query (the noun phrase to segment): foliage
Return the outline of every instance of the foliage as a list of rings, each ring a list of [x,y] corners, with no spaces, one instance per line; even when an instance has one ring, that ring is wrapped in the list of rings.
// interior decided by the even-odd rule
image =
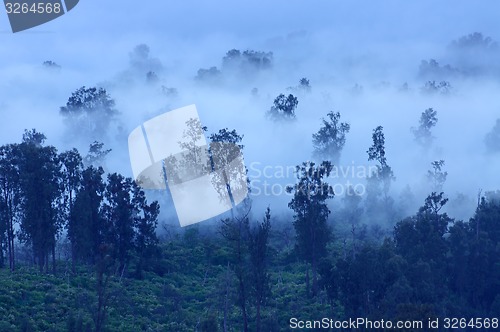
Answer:
[[[341,116],[339,112],[336,113],[330,112],[327,115],[329,120],[322,119],[323,125],[318,131],[318,132],[312,135],[313,139],[314,155],[319,158],[330,160],[335,164],[339,163],[341,153],[346,141],[346,135],[350,130],[350,125],[339,121]]]
[[[431,131],[433,127],[435,127],[438,121],[437,115],[437,111],[432,108],[427,108],[421,115],[419,121],[419,126],[416,128],[412,127],[411,130],[414,136],[415,141],[421,146],[425,149],[429,149],[433,142],[434,138]]]
[[[105,89],[95,87],[87,88],[84,86],[72,93],[65,106],[60,108],[60,113],[64,118],[67,125],[70,135],[77,135],[82,136],[91,140],[100,140],[106,137],[109,128],[117,113],[115,106],[115,102],[109,95]]]
[[[293,193],[293,198],[287,206],[294,211],[294,220],[293,224],[297,235],[296,243],[297,251],[302,259],[308,262],[311,266],[313,277],[312,294],[314,297],[317,293],[317,270],[320,259],[326,255],[326,245],[330,239],[331,231],[328,226],[327,221],[330,211],[326,203],[327,200],[333,198],[334,194],[326,179],[330,174],[333,167],[331,163],[327,161],[323,161],[320,165],[316,166],[313,162],[305,162],[301,165],[296,167],[297,183],[292,187],[287,187],[287,192]]]
[[[500,150],[500,119],[497,119],[495,124],[491,131],[486,135],[485,139],[485,143],[487,148],[489,152],[499,152]]]
[[[268,115],[271,119],[275,121],[288,120],[294,120],[296,117],[295,110],[298,104],[298,98],[291,94],[287,96],[281,94],[275,98],[274,103],[270,110],[268,111]]]

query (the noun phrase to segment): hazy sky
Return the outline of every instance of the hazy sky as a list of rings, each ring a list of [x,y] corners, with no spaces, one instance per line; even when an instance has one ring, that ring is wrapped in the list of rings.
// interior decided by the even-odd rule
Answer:
[[[494,36],[498,30],[498,11],[500,4],[496,1],[392,1],[343,1],[325,0],[221,1],[215,0],[151,1],[144,3],[129,0],[115,1],[82,1],[73,11],[54,21],[22,33],[11,34],[5,12],[0,15],[0,26],[2,45],[2,66],[9,65],[10,61],[18,62],[31,59],[60,57],[61,61],[82,65],[113,61],[112,57],[122,46],[126,50],[139,42],[157,43],[156,48],[173,53],[176,49],[168,49],[170,40],[182,41],[192,47],[191,52],[195,52],[195,44],[206,39],[222,42],[226,40],[248,43],[258,43],[274,36],[282,36],[294,31],[304,30],[315,33],[325,33],[340,41],[362,49],[377,43],[401,44],[412,43],[443,43],[472,31],[485,31]],[[217,44],[213,44],[211,48],[218,49]]]

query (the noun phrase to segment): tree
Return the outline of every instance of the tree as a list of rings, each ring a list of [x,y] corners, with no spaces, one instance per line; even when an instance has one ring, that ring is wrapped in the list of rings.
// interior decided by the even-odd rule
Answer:
[[[438,78],[441,79],[445,79],[449,77],[457,76],[461,73],[458,69],[451,66],[447,64],[447,65],[442,66],[434,59],[430,59],[429,61],[425,60],[422,60],[419,69],[419,76],[423,78],[434,79]]]
[[[323,125],[317,133],[313,134],[313,138],[314,156],[321,158],[325,158],[332,161],[335,165],[339,162],[341,153],[346,141],[346,135],[350,130],[350,125],[347,123],[341,123],[340,118],[341,116],[339,112],[336,113],[330,112],[327,115],[329,120],[322,119]]]
[[[178,162],[179,163],[176,174],[182,175],[184,172],[188,178],[194,178],[199,177],[207,173],[209,160],[208,159],[206,147],[201,145],[201,142],[204,141],[204,134],[207,130],[206,126],[202,126],[200,120],[192,118],[186,121],[186,129],[183,133],[183,140],[178,143],[179,147],[185,152],[178,156],[180,158]]]
[[[500,225],[498,221],[500,220],[500,192],[487,192],[486,197],[482,197],[478,206],[475,214],[469,222],[468,238],[469,254],[467,258],[468,264],[468,277],[467,290],[465,294],[469,302],[473,307],[486,308],[490,308],[498,297],[500,293],[499,275],[500,257],[500,249],[498,245],[500,242]],[[459,264],[465,264],[462,260]]]
[[[134,225],[135,232],[134,245],[138,257],[138,261],[136,267],[136,274],[138,278],[142,278],[142,271],[147,264],[149,260],[157,256],[158,248],[157,246],[159,241],[156,235],[156,229],[158,221],[158,216],[160,212],[160,208],[157,200],[148,205],[144,191],[135,183],[132,183],[133,197],[132,201],[135,210]]]
[[[110,280],[113,275],[113,270],[115,262],[111,254],[111,249],[109,245],[104,244],[99,247],[99,256],[96,265],[96,285],[97,301],[95,310],[93,314],[93,318],[96,332],[102,332],[105,328],[106,317],[112,294],[110,291]]]
[[[269,252],[269,248],[268,244],[271,227],[271,218],[270,209],[267,208],[263,222],[258,224],[255,228],[250,230],[249,247],[251,266],[251,287],[253,295],[255,299],[256,309],[256,331],[261,332],[261,307],[265,304],[265,300],[271,295],[270,282],[270,276],[268,272],[267,264]]]
[[[103,166],[106,156],[113,150],[111,149],[104,149],[104,143],[96,141],[94,141],[94,142],[90,144],[88,153],[87,154],[83,159],[85,166],[89,166],[92,165],[96,167]]]
[[[60,113],[65,119],[69,131],[71,135],[78,136],[93,140],[101,140],[106,137],[109,128],[117,113],[115,106],[115,102],[109,95],[105,89],[95,87],[87,88],[84,86],[72,93],[65,106],[60,108]]]
[[[222,60],[222,67],[224,72],[234,73],[239,75],[250,76],[254,75],[260,71],[268,69],[272,66],[273,56],[273,52],[266,52],[247,50],[242,52],[236,49],[233,49],[228,51]]]
[[[424,206],[421,207],[415,216],[409,217],[397,223],[394,229],[394,239],[396,246],[396,252],[402,256],[408,263],[410,268],[407,273],[407,277],[411,287],[415,290],[414,301],[424,303],[436,303],[446,295],[445,290],[447,285],[446,270],[448,266],[447,258],[449,247],[445,235],[448,231],[448,227],[454,221],[445,213],[440,212],[449,199],[444,198],[444,193],[437,193],[433,192],[426,198]]]
[[[293,224],[296,231],[297,242],[296,249],[301,258],[310,264],[313,278],[312,291],[312,296],[317,295],[317,272],[319,261],[326,253],[326,247],[331,235],[331,231],[328,226],[327,221],[330,211],[326,203],[326,200],[333,198],[334,194],[332,189],[326,181],[331,172],[333,167],[331,163],[327,161],[323,161],[318,167],[312,162],[305,162],[296,167],[297,183],[292,187],[287,187],[287,192],[292,193],[294,196],[287,206],[295,212]]]
[[[292,120],[296,118],[295,111],[297,107],[298,103],[298,98],[290,94],[286,97],[284,94],[280,94],[279,96],[275,98],[274,103],[270,110],[268,111],[268,115],[271,119],[276,121],[285,120]]]
[[[491,152],[500,152],[500,119],[497,119],[495,125],[490,132],[486,135],[485,139],[485,143],[488,151]]]
[[[201,68],[197,71],[197,75],[195,78],[196,80],[209,83],[214,83],[216,84],[221,82],[222,78],[222,73],[217,67],[213,66],[207,69]]]
[[[306,78],[301,78],[299,81],[299,89],[300,89],[306,92],[310,92],[311,90],[310,81]]]
[[[105,200],[103,205],[104,229],[104,242],[112,246],[112,257],[119,262],[119,270],[123,273],[130,259],[131,251],[133,247],[134,233],[134,223],[135,213],[132,194],[132,179],[126,178],[118,173],[108,174],[105,192]]]
[[[411,130],[414,136],[416,142],[425,149],[429,149],[433,142],[434,138],[431,131],[433,127],[435,127],[438,121],[437,116],[437,111],[433,110],[433,108],[427,108],[421,115],[419,122],[419,126],[416,128],[412,127]]]
[[[65,208],[66,219],[70,221],[69,224],[74,220],[74,207],[76,194],[81,184],[81,175],[83,167],[82,157],[76,149],[72,149],[72,150],[61,153],[60,158],[63,166],[62,177]],[[76,257],[75,258],[76,251],[74,247],[75,241],[72,241],[72,255],[73,271],[75,271],[75,267]]]
[[[338,214],[341,220],[346,224],[351,225],[352,245],[352,252],[353,254],[357,252],[357,241],[360,234],[362,234],[364,229],[359,227],[363,212],[363,209],[361,205],[362,197],[351,185],[346,188],[346,194],[342,199],[343,207]],[[361,232],[357,231],[361,230]]]
[[[444,196],[443,192],[438,194],[433,192],[426,198],[424,206],[421,207],[416,215],[408,218],[400,222],[395,226],[394,237],[397,249],[400,254],[407,259],[409,263],[415,263],[420,260],[424,262],[434,262],[436,268],[441,264],[444,268],[447,250],[447,245],[444,236],[447,233],[448,225],[454,221],[445,213],[440,213],[441,209],[445,206],[448,201]]]
[[[490,37],[485,37],[481,32],[475,32],[468,35],[460,37],[459,39],[452,42],[450,46],[453,50],[457,51],[464,50],[468,51],[469,50],[474,50],[489,51],[498,49],[498,44]]]
[[[247,306],[248,298],[248,268],[246,262],[248,251],[249,226],[248,213],[240,217],[227,218],[222,220],[220,231],[224,239],[227,241],[232,253],[230,262],[237,279],[237,303],[242,313],[243,319],[243,331],[248,332],[248,310]]]
[[[451,82],[445,81],[443,81],[437,82],[433,80],[429,80],[431,81],[427,81],[421,89],[422,92],[426,94],[433,95],[437,94],[446,95],[450,95],[453,90],[453,88],[450,83]]]
[[[78,262],[90,264],[94,264],[99,256],[99,247],[105,242],[105,226],[101,209],[104,197],[105,185],[102,177],[104,173],[104,169],[90,166],[82,171],[78,190],[76,193],[73,207],[73,211],[68,222],[68,237],[71,243],[72,252],[73,266]]]
[[[434,161],[431,163],[432,167],[432,170],[428,170],[427,177],[432,186],[432,191],[437,192],[441,192],[444,184],[446,180],[448,174],[447,172],[442,170],[443,166],[444,166],[445,162],[444,160],[440,160],[438,161]]]
[[[163,69],[163,65],[159,59],[151,57],[150,54],[150,47],[145,44],[138,44],[134,49],[129,55],[131,69],[138,75],[143,75],[149,72],[161,73]]]
[[[20,208],[21,200],[20,184],[19,163],[19,146],[12,144],[0,146],[0,267],[4,264],[3,252],[5,243],[7,240],[7,252],[9,259],[9,267],[11,271],[15,270],[15,224],[19,221],[21,212]]]
[[[228,193],[233,207],[241,200],[242,196],[246,196],[249,185],[248,180],[246,176],[247,172],[243,162],[243,151],[244,145],[241,143],[243,139],[243,135],[238,134],[236,130],[231,130],[224,128],[215,133],[211,134],[209,138],[211,142],[209,152],[212,174],[212,183],[221,197],[225,197]]]
[[[54,62],[55,61],[47,60],[49,61],[44,61],[42,65],[47,69],[50,70],[57,70],[57,71],[61,70],[61,66]]]
[[[372,139],[373,143],[367,152],[369,161],[377,161],[377,171],[369,176],[367,188],[367,203],[369,212],[374,212],[377,208],[379,198],[382,194],[383,211],[388,215],[392,207],[393,201],[389,196],[389,192],[391,183],[394,179],[394,175],[391,167],[388,165],[385,150],[385,137],[382,126],[378,126],[373,130]]]
[[[55,274],[55,253],[56,239],[62,226],[61,215],[57,205],[61,200],[62,193],[61,178],[61,163],[55,147],[43,145],[46,136],[34,130],[24,132],[23,141],[20,145],[20,158],[19,169],[22,198],[21,240],[32,246],[34,257],[41,273],[44,267],[48,270],[49,252],[52,252],[53,270]]]

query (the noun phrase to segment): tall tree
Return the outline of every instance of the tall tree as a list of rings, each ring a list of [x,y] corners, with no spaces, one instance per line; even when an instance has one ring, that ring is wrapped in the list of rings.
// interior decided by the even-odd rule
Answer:
[[[9,260],[9,267],[12,272],[15,268],[15,225],[18,221],[20,217],[20,204],[21,200],[19,166],[19,146],[12,144],[0,146],[0,266],[4,265],[4,258],[3,256],[5,241],[7,241],[7,253]]]
[[[105,192],[105,199],[103,208],[104,224],[104,241],[113,246],[112,257],[118,260],[121,273],[123,273],[130,259],[131,251],[133,249],[134,231],[134,221],[135,213],[132,192],[132,180],[116,173],[108,174]]]
[[[136,273],[138,278],[142,278],[142,271],[147,264],[149,260],[157,256],[158,250],[158,239],[156,235],[157,220],[160,212],[160,208],[157,200],[148,205],[144,191],[135,183],[132,183],[133,197],[132,202],[134,206],[135,213],[134,222],[135,235],[134,240],[134,245],[137,252],[138,260],[136,267]]]
[[[104,241],[105,231],[103,217],[101,212],[105,186],[102,177],[104,173],[103,169],[90,166],[82,171],[79,187],[76,193],[73,207],[73,211],[68,222],[68,237],[71,243],[73,266],[78,262],[90,264],[94,264],[99,256],[99,248]]]
[[[105,149],[104,147],[104,143],[98,141],[94,141],[94,142],[90,144],[88,154],[84,157],[83,161],[86,167],[92,165],[96,167],[103,166],[106,156],[113,150],[109,149]]]
[[[267,265],[269,257],[269,236],[271,228],[271,216],[270,209],[268,206],[263,221],[250,231],[249,243],[249,247],[251,267],[251,287],[253,295],[255,299],[256,313],[256,331],[261,332],[261,307],[265,304],[265,300],[271,295],[270,282],[270,277]]]
[[[336,113],[330,112],[327,115],[329,120],[322,119],[323,125],[317,133],[313,134],[313,138],[314,156],[320,158],[324,158],[332,161],[335,165],[339,162],[341,153],[346,141],[346,135],[350,130],[350,124],[340,122],[340,118],[341,116],[339,112]]]
[[[74,207],[76,194],[81,184],[81,175],[83,167],[82,157],[76,149],[70,150],[60,154],[60,158],[63,166],[62,174],[62,178],[64,197],[64,209],[66,220],[70,220],[69,225],[73,219],[74,221]],[[72,255],[73,271],[75,271],[75,267],[76,257],[75,258],[76,251],[74,247],[76,241],[72,241],[72,250],[71,248]]]
[[[212,179],[212,183],[214,187],[223,198],[228,193],[232,204],[234,206],[237,199],[246,194],[249,186],[248,180],[246,175],[247,171],[243,162],[243,151],[244,145],[242,144],[243,135],[238,134],[236,130],[230,130],[225,128],[220,130],[216,133],[212,133],[209,138],[211,142],[209,152],[211,167],[213,172]]]
[[[45,267],[48,272],[49,253],[52,253],[53,272],[55,273],[55,252],[56,240],[62,226],[62,222],[58,207],[62,197],[61,172],[61,165],[59,157],[55,148],[51,146],[44,146],[45,136],[33,129],[25,132],[20,148],[21,155],[19,164],[20,186],[22,194],[22,206],[21,239],[32,246],[35,259],[41,273]]]
[[[224,219],[223,218],[220,230],[222,235],[230,247],[232,252],[230,264],[235,273],[238,282],[237,287],[237,295],[238,293],[237,303],[242,313],[243,321],[243,331],[248,332],[248,310],[247,306],[248,302],[248,268],[246,263],[248,252],[249,224],[248,213],[240,217],[235,217]]]
[[[447,284],[446,271],[448,264],[447,260],[448,248],[448,244],[445,235],[448,231],[448,227],[454,221],[447,214],[440,212],[448,201],[442,192],[438,194],[434,192],[426,198],[425,203],[419,210],[416,215],[405,219],[397,223],[394,229],[394,239],[396,246],[396,251],[404,258],[405,258],[412,268],[408,276],[409,283],[416,290],[415,295],[415,300],[425,303],[435,303],[445,296],[444,290]]]
[[[448,174],[445,170],[444,172],[443,169],[445,162],[444,160],[440,160],[438,161],[434,161],[431,163],[432,167],[432,170],[428,170],[427,177],[432,187],[432,191],[437,192],[441,192],[444,184],[446,180]]]
[[[429,149],[432,144],[434,140],[434,136],[432,134],[432,128],[438,123],[437,112],[433,108],[429,108],[422,112],[419,121],[419,126],[416,128],[412,126],[411,130],[414,136],[416,142],[425,149]]]
[[[293,225],[295,227],[297,239],[296,249],[301,257],[310,264],[313,278],[312,291],[314,297],[317,293],[317,272],[319,261],[326,253],[326,247],[331,235],[331,231],[328,225],[327,221],[330,211],[327,205],[326,201],[334,197],[334,193],[332,189],[326,181],[331,172],[333,167],[331,163],[327,161],[323,161],[320,165],[316,166],[314,162],[305,162],[301,165],[296,167],[297,183],[292,187],[287,187],[287,192],[292,193],[294,195],[288,206],[295,212]]]
[[[385,150],[385,137],[382,126],[378,126],[373,130],[372,139],[373,143],[367,152],[369,161],[378,161],[376,173],[369,175],[367,189],[367,211],[373,214],[381,212],[386,213],[385,217],[389,217],[391,213],[393,202],[392,198],[389,195],[391,184],[394,179],[394,175],[391,167],[388,165]],[[382,205],[380,208],[380,198]]]

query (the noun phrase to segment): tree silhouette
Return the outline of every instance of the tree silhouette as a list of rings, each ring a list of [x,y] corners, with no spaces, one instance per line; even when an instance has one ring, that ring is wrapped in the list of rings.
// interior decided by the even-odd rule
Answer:
[[[339,112],[336,113],[330,112],[327,115],[329,120],[322,119],[323,125],[317,133],[313,134],[313,138],[314,156],[318,158],[323,158],[331,161],[335,164],[339,163],[341,153],[346,141],[346,135],[350,130],[350,125],[347,123],[341,123],[340,118],[341,116]]]
[[[285,120],[292,120],[296,118],[295,111],[297,107],[298,103],[298,99],[290,93],[287,97],[283,94],[281,94],[275,98],[274,103],[270,110],[268,111],[268,115],[271,119],[276,121]]]
[[[293,224],[295,228],[297,236],[296,248],[301,258],[310,264],[312,272],[312,296],[316,295],[318,290],[317,283],[317,273],[319,261],[326,253],[326,246],[330,238],[331,231],[328,226],[327,221],[330,211],[326,203],[327,200],[333,198],[334,194],[326,179],[330,174],[333,167],[331,163],[327,161],[323,161],[320,165],[316,166],[314,162],[305,162],[301,165],[296,167],[297,183],[292,187],[287,187],[287,192],[293,193],[293,197],[287,206],[294,211],[294,220]]]

